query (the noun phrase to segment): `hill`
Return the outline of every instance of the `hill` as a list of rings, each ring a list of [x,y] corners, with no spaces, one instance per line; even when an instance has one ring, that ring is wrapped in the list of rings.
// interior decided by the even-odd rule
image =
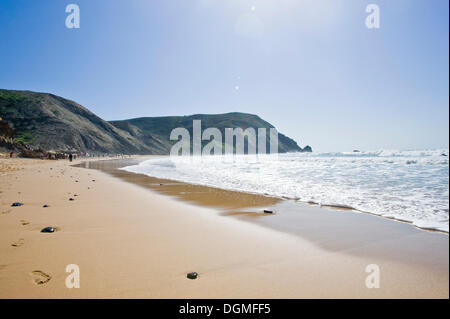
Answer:
[[[184,127],[191,131],[194,118],[202,120],[202,128],[217,127],[223,132],[226,127],[240,127],[244,129],[248,127],[258,128],[262,127],[269,128],[274,126],[255,115],[242,113],[232,113],[213,115],[202,115],[141,118],[119,121],[105,121],[84,107],[77,103],[52,94],[0,89],[0,122],[14,130],[13,139],[17,145],[25,144],[45,150],[64,151],[74,150],[72,151],[96,153],[153,154],[168,154],[174,142],[169,140],[171,129],[178,127]],[[295,141],[280,133],[279,138],[279,152],[291,152],[302,151]]]
[[[225,128],[240,128],[244,129],[251,127],[255,129],[257,134],[257,128],[266,128],[266,149],[269,150],[269,129],[275,127],[258,116],[245,113],[234,112],[223,114],[199,114],[187,116],[153,117],[138,118],[129,120],[117,121],[110,122],[117,127],[127,132],[134,137],[140,140],[150,140],[156,138],[161,141],[165,141],[163,147],[164,153],[169,153],[172,145],[169,140],[170,134],[173,128],[181,127],[185,128],[189,131],[192,139],[193,120],[201,120],[202,130],[211,127],[218,128],[222,134],[222,146],[224,146],[225,134]],[[279,139],[278,152],[282,153],[289,152],[299,152],[303,151],[294,140],[280,133],[277,139]],[[209,142],[209,141],[202,141],[203,146]]]

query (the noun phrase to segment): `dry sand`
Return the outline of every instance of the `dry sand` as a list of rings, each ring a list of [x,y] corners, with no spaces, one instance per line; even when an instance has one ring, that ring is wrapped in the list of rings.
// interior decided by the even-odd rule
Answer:
[[[101,171],[70,166],[68,161],[49,161],[18,159],[0,159],[0,298],[337,298],[419,298],[449,298],[448,255],[448,235],[418,230],[409,225],[385,220],[374,216],[342,212],[321,210],[311,214],[306,207],[302,216],[305,226],[282,232],[276,222],[267,223],[268,218],[251,218],[259,210],[253,208],[246,213],[244,206],[271,205],[287,205],[274,199],[257,199],[244,194],[217,195],[216,191],[198,192],[194,197],[186,200],[197,202],[202,197],[211,208],[179,200],[138,185],[146,182],[154,188],[161,185],[144,180],[136,185]],[[368,264],[378,264],[381,270],[380,289],[367,289],[365,283],[367,274],[365,270]],[[65,284],[67,267],[70,263],[80,266],[80,288],[68,289]],[[217,198],[226,198],[225,202],[234,202],[233,210],[226,215]],[[52,234],[39,233],[46,226],[56,227],[57,231]],[[199,272],[199,279],[187,280],[186,274],[192,271]],[[182,187],[172,193],[196,193]],[[271,217],[292,218],[293,214],[285,213]],[[10,207],[12,202],[24,202],[22,207]],[[363,229],[376,229],[369,235]],[[319,223],[328,227],[318,227]]]

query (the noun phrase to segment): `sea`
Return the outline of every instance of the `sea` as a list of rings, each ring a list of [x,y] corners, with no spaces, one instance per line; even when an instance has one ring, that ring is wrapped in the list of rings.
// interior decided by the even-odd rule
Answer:
[[[287,153],[283,154],[174,157],[155,157],[121,169],[158,178],[167,179],[237,191],[268,195],[302,202],[341,207],[409,222],[420,228],[449,232],[449,149],[436,150],[387,150],[313,153]]]

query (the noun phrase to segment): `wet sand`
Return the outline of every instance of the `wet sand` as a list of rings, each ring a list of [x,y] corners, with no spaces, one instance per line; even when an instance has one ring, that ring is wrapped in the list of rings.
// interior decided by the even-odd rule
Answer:
[[[335,298],[448,298],[448,235],[420,230],[409,225],[365,214],[320,208],[308,205],[298,208],[298,204],[273,198],[160,180],[115,170],[119,162],[90,162],[89,167],[107,166],[103,171],[70,166],[69,162],[12,159],[0,159],[1,184],[0,189],[0,298]],[[70,263],[80,266],[80,289],[69,289],[65,286],[66,268]],[[365,284],[368,264],[380,265],[380,289],[368,289]],[[44,226],[58,227],[54,234],[39,233]],[[187,280],[186,274],[192,271],[199,272],[199,279]],[[275,215],[263,214],[262,209],[274,209]],[[20,207],[9,207],[16,200],[25,203]]]
[[[448,265],[448,254],[449,242],[447,233],[430,231],[417,228],[410,223],[399,221],[340,207],[321,206],[309,204],[267,196],[226,190],[222,189],[157,178],[128,172],[117,168],[139,163],[143,159],[119,160],[83,163],[78,166],[100,170],[121,179],[178,199],[182,201],[213,208],[222,216],[232,216],[282,232],[291,234],[308,240],[330,251],[339,251],[362,256],[371,256],[431,265]],[[407,243],[412,237],[418,244],[412,246]],[[272,210],[273,214],[264,213],[264,210]],[[385,242],[389,242],[390,248],[386,250]]]

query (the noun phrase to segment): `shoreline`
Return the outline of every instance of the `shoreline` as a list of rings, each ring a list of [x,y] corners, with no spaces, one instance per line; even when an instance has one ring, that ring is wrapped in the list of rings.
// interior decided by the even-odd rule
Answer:
[[[340,210],[366,214],[387,220],[406,224],[416,229],[428,232],[439,233],[449,235],[449,232],[435,228],[419,227],[412,222],[407,220],[389,216],[381,215],[367,211],[360,210],[346,205],[334,205],[322,204],[310,201],[306,202],[294,198],[282,197],[273,195],[256,193],[252,192],[226,189],[213,186],[209,186],[169,179],[164,179],[143,174],[125,171],[127,174],[118,174],[115,170],[132,164],[136,164],[149,158],[148,156],[143,156],[139,159],[130,160],[113,159],[105,160],[105,162],[111,161],[115,161],[117,164],[96,165],[95,163],[88,168],[98,169],[125,180],[128,180],[124,175],[128,174],[133,175],[135,174],[145,176],[150,179],[153,183],[157,185],[161,184],[165,185],[173,183],[176,184],[207,189],[216,189],[218,192],[244,194],[250,197],[261,198],[255,201],[259,203],[253,207],[262,207],[270,203],[275,204],[283,201],[287,201],[301,205],[305,205],[332,210]],[[170,195],[188,202],[193,201],[201,205],[212,207],[222,207],[215,205],[210,205],[197,199],[197,201],[184,198],[180,192],[165,192],[163,191],[159,193]],[[157,187],[150,187],[150,188],[159,192],[161,188]],[[75,165],[78,167],[83,167],[83,163]]]
[[[448,298],[448,236],[415,230],[405,224],[391,222],[386,220],[352,212],[324,210],[316,207],[313,214],[306,208],[294,213],[284,206],[282,214],[264,215],[254,218],[246,213],[243,205],[257,200],[241,194],[231,194],[224,201],[234,200],[234,212],[243,213],[234,219],[222,214],[224,209],[196,205],[192,200],[202,198],[212,204],[221,204],[214,190],[190,194],[192,201],[181,201],[112,176],[104,172],[71,166],[80,163],[83,159],[72,162],[13,159],[0,160],[2,183],[0,187],[0,298]],[[81,289],[69,289],[64,286],[67,264],[79,264],[81,273]],[[381,269],[381,288],[369,289],[365,286],[366,266],[377,263]],[[302,217],[302,228],[284,232],[274,227],[266,227],[265,222],[281,221],[283,225],[291,219]],[[58,227],[54,234],[42,234],[39,230],[46,226]],[[200,277],[195,280],[186,279],[186,272],[197,271]],[[177,189],[183,189],[178,185],[167,185],[166,191]],[[25,203],[20,207],[9,207],[16,200]],[[367,234],[366,227],[373,228],[373,232]],[[325,221],[330,228],[322,229]],[[250,219],[254,222],[241,222]]]
[[[323,249],[331,251],[339,251],[358,256],[366,256],[367,252],[360,248],[355,249],[354,242],[358,241],[360,247],[362,242],[367,245],[390,239],[393,252],[380,252],[375,249],[371,253],[379,258],[388,258],[392,260],[400,261],[406,256],[401,245],[408,243],[397,241],[399,237],[415,236],[428,246],[439,247],[443,250],[448,250],[448,233],[437,230],[433,231],[418,227],[409,222],[351,209],[339,209],[335,207],[299,202],[273,196],[224,189],[178,181],[158,178],[138,173],[129,172],[118,168],[141,162],[147,158],[128,160],[111,160],[91,162],[88,168],[102,171],[122,180],[187,203],[214,209],[221,216],[231,216],[241,221],[249,222],[285,234],[293,235],[317,245]],[[329,234],[333,233],[337,226],[340,230],[341,235],[346,237],[346,240],[335,240]],[[420,254],[423,259],[434,257],[423,250],[419,251],[410,250],[407,252],[415,255]],[[314,227],[294,227],[305,224],[314,222]],[[273,210],[274,214],[264,214],[263,209]],[[448,258],[448,254],[441,259],[441,263]],[[83,167],[84,163],[79,163],[77,167]],[[397,254],[402,254],[402,258],[397,258]],[[371,229],[376,224],[376,230]]]

